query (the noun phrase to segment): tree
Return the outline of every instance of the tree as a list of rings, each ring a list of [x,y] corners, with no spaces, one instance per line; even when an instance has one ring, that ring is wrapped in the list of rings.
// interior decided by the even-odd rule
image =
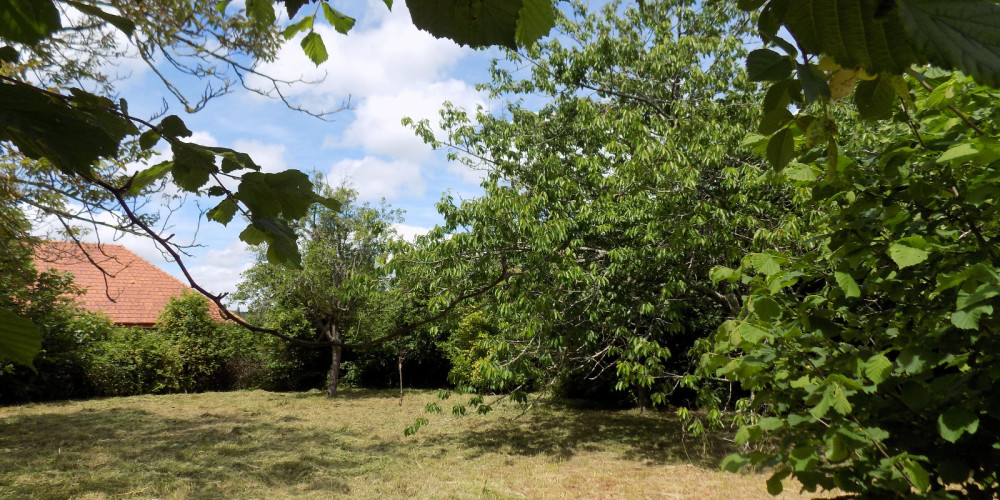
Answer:
[[[863,497],[996,498],[998,490],[996,463],[1000,463],[1000,422],[995,417],[999,401],[989,388],[998,380],[997,335],[991,321],[997,294],[995,196],[1000,155],[996,127],[1000,42],[992,26],[1000,19],[1000,5],[993,1],[743,2],[745,8],[761,8],[760,31],[765,42],[787,54],[764,48],[749,55],[746,70],[757,80],[770,81],[760,132],[772,136],[755,138],[774,167],[812,173],[795,179],[823,214],[809,228],[811,245],[798,252],[774,251],[748,256],[737,269],[715,269],[715,279],[743,286],[746,294],[739,317],[720,326],[703,361],[707,373],[739,382],[753,394],[746,405],[754,419],[738,431],[737,442],[754,443],[769,437],[769,444],[728,458],[723,464],[733,471],[747,464],[777,465],[767,489],[777,495],[783,478],[793,474],[808,490],[837,488]],[[777,37],[781,25],[796,39],[794,45]],[[938,67],[910,67],[926,61]],[[853,94],[853,107],[843,101]]]
[[[682,2],[649,2],[638,8],[613,2],[592,14],[579,2],[557,25],[562,36],[508,56],[513,66],[530,68],[525,78],[495,65],[492,82],[480,86],[509,103],[501,115],[480,110],[474,117],[451,107],[442,112],[447,138],[433,137],[425,123],[417,128],[430,143],[447,148],[453,157],[487,174],[484,197],[458,202],[446,197],[438,206],[446,224],[432,232],[443,252],[505,260],[512,274],[482,306],[491,308],[501,331],[480,343],[491,351],[477,377],[492,373],[492,384],[476,381],[477,387],[510,387],[509,379],[555,381],[607,373],[620,390],[633,389],[641,404],[663,404],[670,393],[688,383],[691,360],[686,353],[738,305],[737,298],[714,288],[707,275],[713,266],[735,264],[747,252],[775,246],[788,247],[800,222],[794,190],[786,189],[751,150],[740,145],[755,118],[756,86],[740,73],[749,18],[724,2]],[[472,272],[454,273],[462,281]],[[543,101],[535,109],[524,103]]]
[[[269,263],[261,254],[254,266],[245,273],[236,298],[248,302],[253,313],[265,319],[265,323],[275,324],[280,318],[290,315],[303,319],[314,334],[309,337],[330,343],[331,351],[327,390],[329,396],[337,396],[344,342],[358,343],[379,337],[387,331],[394,321],[387,307],[391,301],[390,277],[383,266],[396,237],[393,223],[400,221],[400,213],[383,205],[375,206],[356,204],[356,192],[342,187],[334,191],[327,187],[325,195],[338,201],[340,209],[316,208],[298,222],[297,229],[304,235],[302,268],[294,269]]]
[[[323,0],[263,0],[248,2],[245,9],[230,8],[228,0],[216,3],[169,0],[137,3],[120,1],[72,0],[9,0],[0,4],[0,36],[5,44],[1,49],[0,100],[5,106],[0,118],[0,139],[13,163],[19,165],[22,157],[35,161],[26,168],[4,177],[32,188],[12,192],[27,195],[18,200],[58,215],[95,221],[94,213],[117,213],[123,228],[150,236],[179,263],[192,286],[222,307],[221,297],[201,287],[183,266],[181,252],[136,209],[136,200],[158,182],[171,182],[183,191],[207,195],[217,201],[206,217],[225,226],[239,216],[247,225],[240,238],[251,244],[264,244],[270,261],[297,266],[300,258],[289,221],[301,218],[313,203],[324,203],[335,209],[331,200],[316,195],[306,174],[293,170],[277,173],[263,173],[248,155],[230,149],[193,144],[183,120],[174,114],[150,121],[130,114],[126,100],[116,96],[113,79],[99,72],[102,60],[122,55],[127,50],[118,34],[124,34],[189,112],[200,109],[206,100],[229,90],[236,82],[246,85],[245,76],[256,73],[255,62],[272,57],[280,42],[274,5],[283,4],[292,22],[280,32],[286,39],[307,31],[301,42],[304,51],[317,65],[326,59],[325,46],[313,27],[320,14],[341,33],[347,33],[355,21]],[[417,25],[437,35],[475,46],[526,44],[546,34],[554,10],[547,0],[512,1],[500,3],[411,0],[408,4]],[[3,354],[24,363],[34,355],[38,331],[9,311],[2,312]],[[184,74],[217,82],[218,86],[207,84],[204,99],[188,99],[157,67],[157,56]],[[172,159],[131,174],[121,168],[130,159],[141,158],[162,141],[171,147]],[[71,214],[60,209],[65,196],[88,200],[95,211]],[[239,187],[233,188],[222,179],[235,179]],[[303,6],[316,4],[310,15]]]

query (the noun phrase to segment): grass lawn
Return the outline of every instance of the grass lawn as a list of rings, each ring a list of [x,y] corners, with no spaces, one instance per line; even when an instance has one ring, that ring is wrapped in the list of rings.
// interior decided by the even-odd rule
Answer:
[[[432,391],[408,391],[402,407],[392,391],[347,390],[342,397],[332,401],[319,392],[297,393],[241,392],[151,396],[0,407],[0,498],[327,498],[343,496],[362,498],[675,498],[740,500],[773,498],[765,492],[765,475],[732,475],[717,470],[716,464],[729,451],[724,441],[683,440],[675,417],[651,412],[581,410],[554,403],[541,404],[519,419],[511,420],[521,412],[505,407],[486,416],[473,415],[458,419],[423,413],[424,404],[438,400]],[[415,436],[404,437],[402,430],[418,417],[427,417],[432,421]],[[780,498],[799,498],[790,486]]]

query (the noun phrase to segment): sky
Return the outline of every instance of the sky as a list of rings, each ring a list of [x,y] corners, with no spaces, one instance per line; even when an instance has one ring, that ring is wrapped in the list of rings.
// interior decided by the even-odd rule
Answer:
[[[476,106],[497,107],[473,86],[488,79],[490,60],[503,55],[497,50],[474,50],[435,38],[413,26],[403,2],[398,2],[390,13],[382,0],[366,2],[333,2],[338,9],[357,18],[357,24],[346,37],[325,25],[318,27],[331,57],[318,68],[305,57],[298,43],[302,35],[284,44],[275,61],[260,65],[260,71],[278,79],[316,81],[284,88],[282,92],[298,106],[315,111],[334,109],[349,101],[350,109],[331,115],[328,122],[287,108],[282,102],[242,90],[214,99],[200,112],[186,115],[149,68],[130,60],[120,60],[118,73],[130,75],[118,84],[120,95],[128,100],[131,114],[147,117],[169,105],[168,114],[179,114],[194,134],[189,141],[210,146],[226,146],[249,154],[265,171],[274,172],[290,168],[320,172],[332,185],[348,184],[358,191],[359,202],[385,200],[393,207],[405,210],[405,221],[396,228],[405,238],[420,234],[442,221],[433,206],[447,192],[460,199],[480,195],[480,173],[446,160],[444,151],[434,151],[400,123],[403,117],[435,121],[445,100],[474,113]],[[232,292],[252,260],[251,252],[237,237],[241,227],[236,221],[228,227],[199,218],[199,211],[212,207],[211,202],[189,198],[182,209],[171,216],[167,233],[176,235],[172,241],[196,243],[185,262],[198,282],[214,293]],[[101,230],[90,235],[88,239],[123,244],[184,282],[179,267],[167,261],[152,241]],[[190,93],[199,94],[202,84],[189,78],[176,80]],[[265,85],[261,79],[250,83]]]

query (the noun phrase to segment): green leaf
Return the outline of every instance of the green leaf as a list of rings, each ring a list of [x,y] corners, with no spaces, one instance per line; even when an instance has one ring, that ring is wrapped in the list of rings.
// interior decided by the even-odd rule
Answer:
[[[929,255],[928,251],[900,243],[894,243],[889,247],[888,254],[897,265],[901,269],[915,265],[925,261]]]
[[[773,299],[767,296],[761,296],[763,297],[758,297],[751,301],[751,310],[763,321],[770,322],[778,317],[781,313],[781,309],[778,303]]]
[[[140,135],[139,140],[140,148],[144,151],[148,150],[154,147],[159,141],[161,137],[155,130],[151,129]]]
[[[276,16],[273,5],[273,0],[246,0],[246,10],[250,18],[259,26],[270,26],[274,24],[276,20]]]
[[[22,317],[7,309],[0,309],[0,358],[4,359],[30,367],[34,370],[32,361],[41,349],[42,338],[36,326],[29,319]]]
[[[282,32],[282,36],[285,40],[289,40],[300,32],[312,29],[315,18],[311,16],[306,16],[300,20],[287,26]]]
[[[790,111],[784,108],[779,108],[766,113],[762,119],[758,130],[761,135],[771,135],[783,127],[794,118]]]
[[[787,109],[792,102],[800,102],[802,98],[801,93],[801,87],[797,80],[790,78],[774,83],[767,91],[763,103],[763,110],[765,115],[777,109]]]
[[[962,406],[954,406],[947,411],[939,416],[938,423],[938,428],[941,436],[946,440],[953,443],[957,441],[963,434],[967,433],[971,435],[977,433],[979,422],[979,418],[976,413]]]
[[[231,198],[227,198],[223,200],[218,205],[207,211],[206,216],[209,220],[213,220],[222,224],[225,226],[233,219],[238,209],[237,203]]]
[[[993,313],[993,305],[983,304],[967,310],[959,310],[952,313],[950,319],[953,324],[960,329],[971,330],[977,330],[979,327],[979,322],[982,315],[989,315]]]
[[[521,0],[497,1],[475,0],[407,0],[406,3],[415,26],[439,38],[448,38],[461,45],[468,45],[474,47],[483,47],[497,45],[517,50],[517,33],[520,16],[524,6]],[[529,32],[535,30],[525,29]]]
[[[896,92],[891,81],[892,76],[883,74],[872,80],[866,80],[859,82],[854,94],[854,100],[860,116],[866,120],[878,120],[887,119],[892,115]]]
[[[958,69],[985,85],[1000,87],[1000,38],[1000,5],[991,0],[951,0],[944,2],[937,0],[898,0],[899,19],[915,45],[929,61],[941,67]]]
[[[771,338],[771,335],[766,331],[750,323],[743,322],[738,328],[737,333],[740,339],[744,342],[755,345],[760,343],[765,338]]]
[[[5,0],[0,3],[0,37],[8,41],[29,45],[33,45],[47,37],[61,28],[59,11],[51,0]]]
[[[849,455],[849,449],[846,445],[842,436],[838,432],[833,432],[825,439],[824,446],[825,448],[824,453],[828,460],[833,463],[841,462],[847,459]]]
[[[0,61],[8,62],[9,63],[16,64],[20,61],[20,56],[17,49],[8,45],[0,47]]]
[[[791,131],[787,128],[779,131],[773,135],[768,143],[767,150],[767,158],[769,162],[776,170],[780,170],[790,163],[795,153],[795,146],[794,137]]]
[[[301,41],[301,45],[305,53],[314,64],[318,65],[324,62],[328,59],[328,54],[324,43],[320,35],[314,31],[310,31]]]
[[[741,274],[739,271],[723,266],[715,266],[710,270],[709,275],[711,281],[715,284],[724,281],[734,282],[739,279]]]
[[[288,170],[278,173],[267,173],[253,172],[243,175],[242,179],[237,191],[237,196],[247,207],[254,217],[273,217],[282,216],[289,220],[299,219],[306,214],[309,206],[315,199],[312,183],[306,174],[297,170]]]
[[[159,130],[165,135],[177,138],[189,137],[193,134],[186,126],[181,118],[175,115],[169,115],[162,120],[158,126]]]
[[[750,12],[750,11],[754,11],[761,7],[767,0],[738,0],[737,7],[742,10]]]
[[[787,178],[793,180],[807,182],[815,181],[818,177],[817,173],[812,166],[801,163],[793,162],[785,168],[784,173]]]
[[[128,36],[131,36],[135,30],[135,24],[130,20],[125,18],[105,11],[95,6],[72,0],[62,0],[84,13],[94,16],[109,23],[117,28]]]
[[[284,0],[285,7],[288,14],[288,19],[290,20],[294,18],[301,7],[311,0]]]
[[[191,192],[196,192],[207,183],[211,174],[219,171],[215,165],[215,156],[209,151],[197,145],[178,141],[172,144],[173,160],[172,172],[175,183],[182,189]]]
[[[746,60],[746,67],[748,78],[752,81],[779,81],[788,79],[791,75],[794,68],[792,61],[789,58],[769,49],[758,49],[749,53]]]
[[[929,368],[930,363],[934,357],[932,353],[915,346],[905,348],[901,351],[897,359],[897,363],[902,367],[905,372],[909,374],[914,374],[919,373]]]
[[[966,161],[974,159],[982,154],[980,150],[973,144],[968,142],[964,142],[950,148],[939,156],[936,161],[938,164],[953,163],[962,163]]]
[[[747,456],[735,453],[727,456],[721,461],[721,468],[729,472],[735,473],[740,471],[744,467],[749,464],[750,460]]]
[[[902,462],[902,467],[907,476],[914,486],[919,492],[924,492],[929,488],[930,484],[929,476],[925,469],[917,462],[911,459],[907,459]]]
[[[871,357],[865,362],[864,367],[865,375],[874,383],[879,384],[883,382],[889,377],[892,372],[893,366],[892,362],[885,356],[880,354]]]
[[[851,412],[852,408],[845,390],[840,384],[832,384],[833,390],[831,406],[836,412],[842,415],[846,415]]]
[[[261,218],[254,217],[250,224],[240,235],[240,239],[248,244],[255,245],[266,243],[267,247],[265,254],[268,261],[273,264],[297,268],[301,267],[301,256],[298,251],[295,232],[286,222],[280,219],[267,217]]]
[[[829,85],[823,76],[818,73],[811,65],[801,64],[797,64],[797,70],[798,80],[802,88],[806,103],[810,103],[818,100],[829,100],[832,94]]]
[[[783,23],[806,52],[827,55],[843,68],[863,67],[868,74],[886,73],[900,74],[919,59],[911,47],[897,16],[878,16],[877,8],[881,2],[874,0],[795,0],[787,3],[787,8],[783,13]],[[800,80],[804,76],[800,70]],[[803,89],[808,85],[803,81]]]
[[[326,1],[322,1],[322,6],[324,15],[328,22],[340,33],[346,35],[353,27],[355,23],[355,19],[346,15],[335,9]]]
[[[85,109],[68,105],[61,100],[47,95],[27,85],[0,84],[0,140],[10,141],[26,156],[33,159],[45,158],[62,171],[69,174],[91,174],[91,167],[98,159],[112,156],[117,153],[121,141],[129,131],[130,124],[102,109]]]
[[[818,456],[815,447],[811,445],[802,444],[793,448],[787,459],[788,463],[793,466],[794,470],[800,472],[814,469],[818,463]]]
[[[158,180],[164,177],[167,173],[172,171],[173,166],[173,162],[169,161],[165,161],[152,166],[137,173],[133,176],[129,189],[130,194],[137,195],[141,193],[146,188]]]
[[[836,272],[833,274],[838,285],[844,292],[846,297],[861,297],[860,289],[853,277],[849,273],[843,272]]]
[[[768,253],[754,253],[747,256],[747,260],[754,269],[767,276],[772,275],[780,271],[780,264],[774,256]]]
[[[517,27],[515,35],[518,46],[526,47],[539,40],[550,32],[555,23],[555,9],[553,0],[523,0],[523,5],[519,14]]]

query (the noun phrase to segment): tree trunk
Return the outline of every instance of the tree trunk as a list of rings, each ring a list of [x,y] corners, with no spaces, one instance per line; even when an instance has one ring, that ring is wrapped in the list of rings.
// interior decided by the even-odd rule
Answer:
[[[647,388],[641,384],[638,384],[636,391],[636,395],[639,407],[640,414],[651,407],[651,399],[648,392]]]
[[[403,374],[402,372],[404,358],[401,351],[398,356],[398,363],[399,385],[399,406],[403,406],[403,398],[404,394],[403,387]]]
[[[339,375],[342,353],[342,347],[338,345],[331,347],[332,355],[331,365],[328,376],[327,396],[332,397],[337,397],[337,388],[339,381]],[[324,333],[327,339],[331,341],[339,341],[339,333],[335,325],[329,325],[324,328]]]

